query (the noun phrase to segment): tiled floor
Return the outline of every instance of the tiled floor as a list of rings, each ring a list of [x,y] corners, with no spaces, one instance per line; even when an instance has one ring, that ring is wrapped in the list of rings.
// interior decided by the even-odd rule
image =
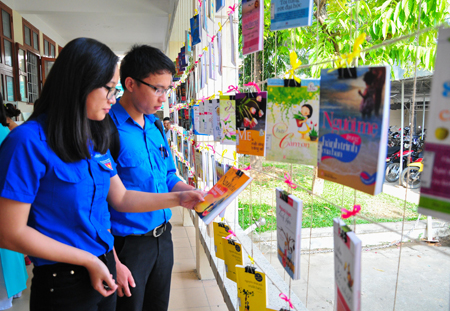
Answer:
[[[220,291],[215,280],[206,280],[204,281],[198,280],[195,271],[196,266],[195,257],[195,227],[182,227],[182,216],[179,208],[174,208],[171,222],[173,227],[172,232],[174,247],[175,258],[172,276],[171,297],[170,299],[169,310],[178,311],[223,311],[228,310],[224,302]],[[7,310],[14,311],[29,311],[29,287],[24,291],[22,297],[14,300],[12,308]],[[26,267],[31,276],[31,266]],[[28,283],[32,280],[30,276]]]

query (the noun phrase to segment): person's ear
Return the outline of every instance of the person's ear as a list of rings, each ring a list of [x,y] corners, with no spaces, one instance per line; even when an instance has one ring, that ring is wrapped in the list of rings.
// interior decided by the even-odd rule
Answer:
[[[135,88],[137,84],[136,85],[136,81],[133,78],[129,77],[128,76],[125,80],[125,84],[124,85],[127,90],[131,92],[133,92],[133,88]]]

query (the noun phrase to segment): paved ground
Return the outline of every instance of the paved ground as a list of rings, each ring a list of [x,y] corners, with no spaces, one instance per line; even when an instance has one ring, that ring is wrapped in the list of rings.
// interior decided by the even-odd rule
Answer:
[[[385,182],[383,185],[383,189],[382,192],[386,193],[393,196],[403,200],[405,199],[405,193],[407,192],[406,196],[406,200],[409,202],[418,204],[420,195],[420,189],[407,189],[404,187],[399,185],[398,181],[394,183]]]

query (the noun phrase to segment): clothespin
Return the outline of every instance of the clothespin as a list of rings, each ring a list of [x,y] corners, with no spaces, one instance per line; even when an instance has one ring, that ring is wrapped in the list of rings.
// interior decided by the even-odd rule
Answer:
[[[346,219],[357,214],[361,211],[361,206],[359,205],[354,205],[353,209],[350,211],[343,208],[341,209],[342,215],[340,216],[344,219]]]
[[[291,177],[287,172],[284,176],[285,180],[284,182],[291,188],[294,189],[298,188],[297,187],[292,181]]]
[[[258,85],[254,82],[249,82],[249,83],[242,85],[245,86],[251,86],[255,87],[255,88],[259,94],[261,91]]]
[[[298,83],[301,83],[301,80],[297,77],[295,75],[295,71],[302,63],[298,58],[296,53],[295,51],[291,51],[290,54],[290,63],[292,68],[285,73],[289,75],[289,79],[296,79],[294,80]]]

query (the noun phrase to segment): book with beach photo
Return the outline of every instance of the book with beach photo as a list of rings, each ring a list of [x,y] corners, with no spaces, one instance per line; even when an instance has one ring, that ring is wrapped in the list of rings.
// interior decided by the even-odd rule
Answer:
[[[323,69],[321,73],[318,157],[318,177],[341,184],[369,194],[375,195],[381,192],[384,179],[385,161],[387,149],[387,136],[390,102],[389,98],[390,92],[389,68],[385,66],[371,67],[343,68],[334,70]]]

